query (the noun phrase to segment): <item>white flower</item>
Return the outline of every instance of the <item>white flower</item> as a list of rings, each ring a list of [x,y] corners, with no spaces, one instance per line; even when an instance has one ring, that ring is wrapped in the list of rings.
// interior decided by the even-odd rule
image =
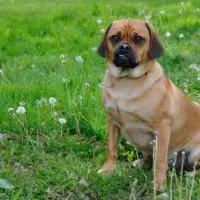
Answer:
[[[16,111],[17,114],[21,115],[25,114],[26,110],[23,106],[19,106]]]
[[[11,107],[7,109],[9,110],[8,111],[9,113],[14,111],[14,109],[15,108]]]
[[[197,64],[193,63],[194,64],[190,64],[188,67],[193,70],[200,71],[200,68]]]
[[[96,24],[101,24],[102,22],[101,18],[100,20],[99,18],[96,22],[98,23]]]
[[[0,69],[0,76],[3,76],[4,73],[2,69]]]
[[[160,16],[161,15],[165,14],[165,11],[161,10],[160,12]]]
[[[95,52],[96,52],[97,48],[98,47],[92,47],[91,50]]]
[[[64,59],[65,57],[64,53],[63,55],[62,53],[60,56],[60,59]]]
[[[60,124],[66,124],[66,119],[64,118],[59,118],[58,120]]]
[[[105,33],[105,29],[101,29],[100,31],[101,33]]]
[[[89,88],[90,86],[90,85],[87,81],[84,86],[86,87],[84,88]]]
[[[76,62],[80,63],[78,64],[83,64],[83,58],[80,56],[76,56],[75,58]]]
[[[57,102],[56,98],[54,97],[50,97],[49,100],[49,104],[53,106],[55,106],[55,105]]]
[[[159,195],[158,194],[159,199],[165,200],[166,199],[167,200],[169,197],[168,193],[164,192],[162,193]]]
[[[200,80],[200,74],[198,74],[197,79],[199,82]]]
[[[57,116],[57,112],[53,112],[52,115],[53,119],[54,118]]]
[[[179,34],[179,37],[178,35],[179,39],[185,38],[184,37],[184,36],[181,32],[181,34]]]
[[[165,37],[170,37],[171,35],[171,33],[167,31],[165,34]]]

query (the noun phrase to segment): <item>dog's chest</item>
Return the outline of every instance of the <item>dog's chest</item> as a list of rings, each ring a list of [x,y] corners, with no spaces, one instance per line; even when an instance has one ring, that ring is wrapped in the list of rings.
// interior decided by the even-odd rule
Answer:
[[[144,100],[145,99],[138,100],[134,100],[130,98],[131,94],[122,94],[124,93],[114,94],[109,90],[104,93],[103,103],[104,101],[104,106],[107,112],[111,116],[113,123],[119,127],[123,132],[127,138],[135,147],[140,149],[141,150],[149,149],[150,143],[153,139],[153,135],[152,132],[155,132],[149,124],[153,118],[153,110],[153,106],[150,106],[146,100],[146,104]],[[127,97],[123,95],[128,95]]]

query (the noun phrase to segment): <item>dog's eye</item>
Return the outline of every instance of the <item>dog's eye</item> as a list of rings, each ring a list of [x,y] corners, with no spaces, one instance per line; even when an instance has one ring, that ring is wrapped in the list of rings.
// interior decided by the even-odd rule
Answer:
[[[119,41],[120,39],[121,38],[117,35],[114,35],[110,37],[111,42],[115,43]]]
[[[139,44],[144,41],[144,40],[145,39],[140,36],[135,36],[135,38],[133,40],[134,43]]]

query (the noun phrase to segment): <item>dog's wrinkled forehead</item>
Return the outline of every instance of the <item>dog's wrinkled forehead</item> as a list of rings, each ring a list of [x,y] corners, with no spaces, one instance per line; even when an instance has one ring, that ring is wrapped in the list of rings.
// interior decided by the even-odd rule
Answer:
[[[109,30],[107,35],[108,37],[116,34],[120,34],[123,37],[128,37],[134,35],[132,34],[137,34],[145,38],[148,37],[149,37],[149,32],[146,26],[144,21],[140,20],[133,20],[121,19],[123,20],[118,20],[113,22],[112,25]]]

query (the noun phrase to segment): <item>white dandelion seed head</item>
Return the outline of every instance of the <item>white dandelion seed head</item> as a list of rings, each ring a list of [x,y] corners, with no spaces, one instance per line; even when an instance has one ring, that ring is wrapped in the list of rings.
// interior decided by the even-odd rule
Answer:
[[[166,192],[164,192],[159,195],[157,196],[163,200],[167,200],[169,197],[168,193]]]
[[[58,120],[60,124],[66,124],[66,119],[64,118],[59,118]]]
[[[200,69],[199,65],[198,65],[194,63],[193,63],[188,66],[188,67],[193,70],[200,71]]]
[[[161,15],[165,14],[165,11],[161,10],[160,12],[160,16]]]
[[[102,22],[102,20],[101,19],[97,19],[96,23],[99,24],[103,23]]]
[[[90,87],[90,83],[86,82],[84,86],[86,87],[84,88],[89,88]]]
[[[178,37],[180,38],[178,39],[180,39],[184,38],[184,34],[182,33],[180,33]]]
[[[9,110],[8,111],[9,113],[14,111],[14,109],[15,108],[11,107],[7,109]]]
[[[49,104],[53,106],[55,106],[55,105],[57,102],[56,98],[54,97],[50,97],[49,100]]]
[[[165,37],[170,37],[171,35],[171,34],[168,30],[165,34]]]
[[[25,107],[21,106],[19,106],[16,111],[16,114],[21,115],[25,114],[26,110]]]
[[[0,76],[3,76],[4,74],[3,69],[0,69]]]
[[[104,28],[100,30],[101,33],[105,33],[105,29]]]
[[[60,59],[64,59],[65,57],[64,53],[63,55],[62,53],[60,56]]]
[[[83,60],[82,56],[78,55],[80,56],[76,56],[75,59],[77,63],[82,64],[83,64],[84,61]]]

